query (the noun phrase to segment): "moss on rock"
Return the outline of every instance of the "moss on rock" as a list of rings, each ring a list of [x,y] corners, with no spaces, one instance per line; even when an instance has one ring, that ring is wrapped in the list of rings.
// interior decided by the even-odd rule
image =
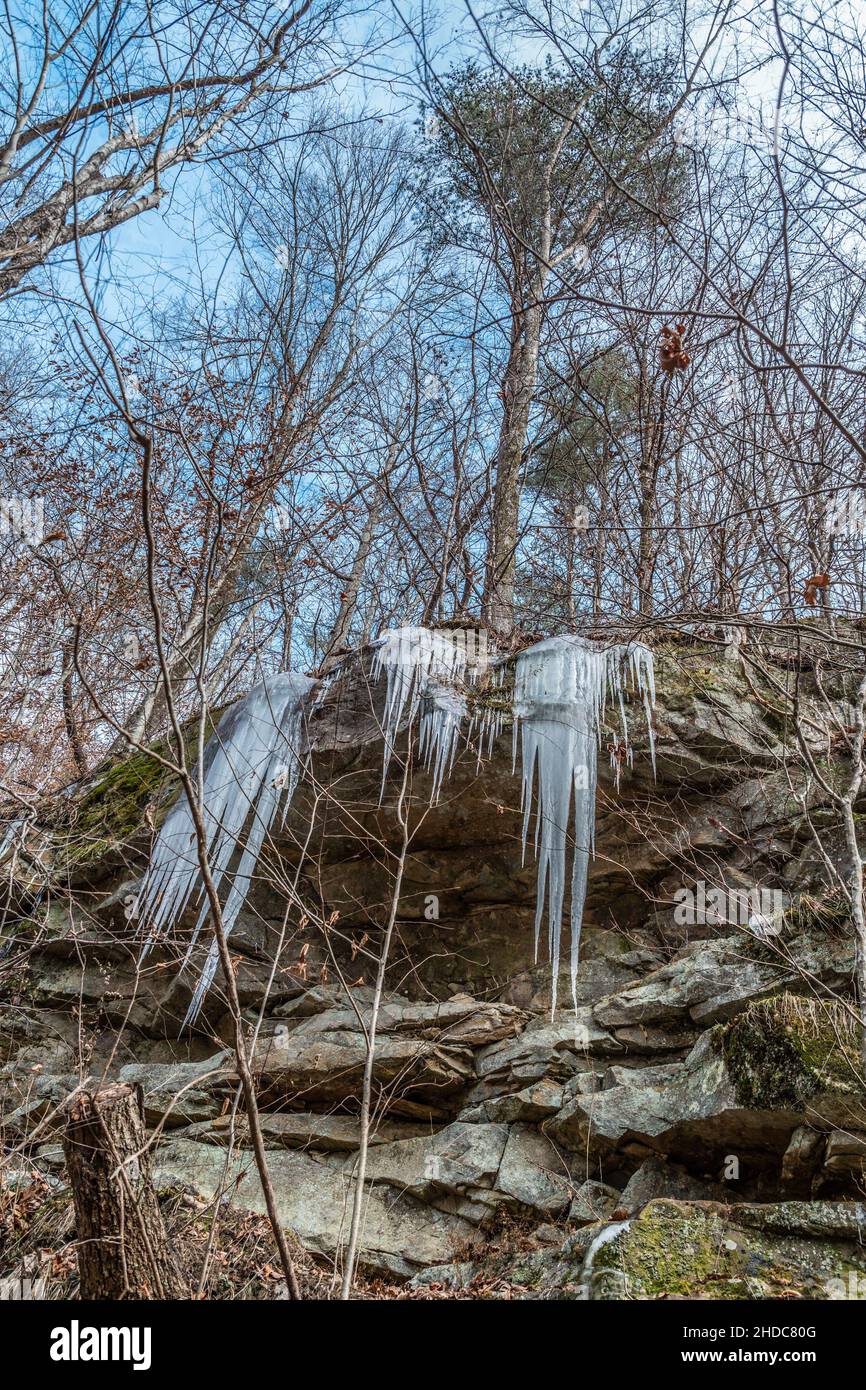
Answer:
[[[794,1229],[789,1231],[750,1229],[738,1218],[742,1208],[709,1203],[681,1203],[664,1198],[650,1202],[624,1232],[597,1252],[592,1293],[595,1298],[657,1299],[675,1297],[722,1299],[789,1298],[832,1298],[866,1267],[866,1257],[856,1241],[815,1238]],[[766,1210],[772,1214],[778,1209],[771,1205]]]
[[[152,822],[157,827],[165,817],[177,791],[177,781],[166,769],[159,755],[174,759],[174,750],[162,739],[149,751],[133,752],[113,763],[90,785],[64,805],[55,832],[60,840],[59,862],[62,868],[75,868],[95,863],[140,834],[144,825],[144,811],[149,804],[154,807]],[[195,717],[185,725],[183,732],[186,757],[190,765],[196,760],[200,721]],[[205,725],[204,738],[209,739],[226,708],[221,707],[210,712]]]
[[[62,845],[61,856],[67,865],[80,865],[96,861],[117,846],[128,842],[141,829],[145,807],[156,798],[166,778],[164,766],[147,752],[133,754],[112,766],[84,795],[73,807]]]
[[[684,1206],[664,1200],[650,1202],[625,1232],[599,1250],[595,1259],[593,1285],[595,1294],[620,1287],[620,1296],[643,1299],[674,1295],[693,1296],[702,1286],[711,1297],[743,1297],[743,1292],[725,1293],[732,1278],[739,1282],[739,1273],[724,1246],[724,1228],[718,1210]]]
[[[755,1002],[730,1022],[714,1030],[714,1044],[723,1056],[740,1105],[753,1109],[799,1109],[817,1093],[831,1090],[850,1095],[866,1094],[859,1068],[853,1022],[845,1008],[835,1001],[806,998],[786,993],[771,999]]]

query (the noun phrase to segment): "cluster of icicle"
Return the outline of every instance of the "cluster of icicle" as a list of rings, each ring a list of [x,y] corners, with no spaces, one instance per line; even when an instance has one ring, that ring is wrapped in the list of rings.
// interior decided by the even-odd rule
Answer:
[[[573,824],[574,845],[571,878],[571,980],[575,995],[581,919],[593,839],[598,744],[608,698],[618,703],[624,745],[629,746],[624,694],[628,688],[640,695],[647,718],[654,767],[650,711],[655,698],[651,652],[638,643],[605,648],[575,636],[551,637],[519,654],[516,660],[514,703],[514,765],[521,749],[524,859],[536,782],[534,848],[538,863],[536,950],[546,901],[555,1008],[569,828]],[[318,682],[289,672],[265,681],[226,713],[205,752],[203,796],[208,859],[218,889],[239,846],[242,852],[222,911],[225,933],[230,934],[246,896],[264,842],[282,801],[283,819],[306,762],[305,715]],[[438,798],[464,735],[489,754],[502,727],[503,709],[479,702],[467,727],[467,689],[484,677],[487,688],[502,689],[506,657],[478,653],[463,643],[464,633],[405,626],[382,634],[376,646],[371,676],[386,680],[382,725],[384,747],[381,800],[399,731],[419,724],[419,754],[431,775],[431,802]],[[173,927],[193,896],[203,897],[193,822],[185,796],[179,799],[162,828],[138,901],[138,915],[146,931],[145,949]],[[217,950],[214,942],[188,1011],[187,1022],[196,1017],[217,968]],[[201,906],[187,958],[209,913],[206,900]]]
[[[502,683],[503,667],[472,641],[473,633],[458,629],[449,637],[448,630],[436,631],[420,627],[404,627],[383,633],[374,654],[371,674],[375,681],[385,674],[386,689],[382,721],[384,747],[382,794],[399,729],[413,726],[420,712],[419,735],[419,757],[431,776],[431,805],[438,800],[445,778],[450,774],[468,713],[467,687],[475,686],[483,675],[494,688]],[[467,741],[477,740],[479,762],[485,747],[489,756],[502,726],[503,710],[477,705],[465,734]]]

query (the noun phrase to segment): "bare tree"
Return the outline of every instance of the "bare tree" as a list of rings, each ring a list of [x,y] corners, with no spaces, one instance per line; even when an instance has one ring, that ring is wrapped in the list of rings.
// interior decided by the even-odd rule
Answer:
[[[29,288],[34,272],[62,248],[102,235],[163,202],[168,176],[194,161],[219,158],[231,148],[253,144],[265,111],[284,111],[292,98],[331,78],[342,66],[335,54],[335,24],[340,12],[339,0],[303,0],[293,9],[277,14],[269,3],[200,5],[184,0],[156,12],[151,4],[66,0],[20,16],[7,8],[0,24],[4,76],[0,88],[0,185],[5,199],[0,241],[0,297]]]

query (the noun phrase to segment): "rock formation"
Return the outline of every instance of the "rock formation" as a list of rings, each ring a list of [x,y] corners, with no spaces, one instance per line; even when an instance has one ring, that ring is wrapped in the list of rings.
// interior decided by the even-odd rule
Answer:
[[[663,642],[656,646],[655,774],[642,717],[630,721],[633,763],[602,756],[574,1008],[566,972],[553,1015],[548,958],[535,955],[536,869],[529,853],[522,865],[520,791],[512,772],[512,712],[501,685],[469,691],[468,703],[487,713],[484,747],[461,737],[452,769],[430,805],[432,771],[415,766],[410,787],[412,829],[374,1061],[374,1113],[361,1248],[363,1271],[464,1293],[495,1277],[517,1297],[848,1297],[865,1277],[866,1089],[858,1066],[851,926],[792,791],[776,700],[707,644]],[[7,836],[0,871],[7,889],[1,924],[3,1183],[10,1191],[41,1173],[54,1201],[66,1191],[57,1145],[64,1105],[77,1087],[96,1077],[142,1085],[156,1186],[260,1213],[264,1206],[238,1090],[219,970],[192,1025],[184,1027],[209,944],[194,903],[142,959],[136,902],[156,833],[178,789],[145,754],[135,753],[57,798]],[[345,661],[310,715],[311,760],[282,825],[274,821],[231,936],[234,974],[245,1013],[280,1219],[322,1264],[339,1263],[346,1239],[359,1137],[358,1098],[365,1057],[364,1029],[397,841],[394,807],[408,735],[396,730],[382,798],[384,677],[364,652]],[[734,910],[682,921],[677,894],[701,881],[730,889]],[[773,891],[776,913],[740,916],[736,907],[757,888]],[[510,1220],[523,1233],[518,1251],[492,1251],[491,1239]]]

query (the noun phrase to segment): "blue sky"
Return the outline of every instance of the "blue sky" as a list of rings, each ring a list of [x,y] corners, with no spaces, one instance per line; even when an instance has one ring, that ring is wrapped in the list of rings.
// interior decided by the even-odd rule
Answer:
[[[212,179],[207,163],[173,172],[162,206],[121,226],[99,245],[88,244],[88,269],[108,328],[120,343],[127,343],[130,326],[147,322],[142,308],[163,309],[201,281],[207,289],[215,289],[231,249],[215,230],[206,209]],[[507,0],[475,8],[469,0],[447,0],[433,10],[424,1],[411,7],[399,0],[383,0],[374,13],[359,16],[341,36],[350,45],[368,52],[355,69],[332,84],[331,93],[342,108],[409,122],[416,120],[421,91],[417,76],[419,48],[406,29],[410,24],[416,34],[424,24],[429,57],[436,72],[445,70],[452,61],[483,51],[477,27],[480,22],[495,43],[497,55],[509,64],[541,61],[549,47],[537,37],[521,36],[509,20]],[[12,304],[12,314],[38,355],[45,343],[44,314],[30,297]],[[740,97],[756,105],[772,97],[778,78],[767,70],[750,78],[741,88]],[[55,258],[51,273],[71,300],[80,302],[80,289],[71,256]],[[571,5],[569,15],[579,25],[592,19],[594,0]],[[387,46],[373,49],[371,34],[374,23],[389,40]],[[231,294],[234,280],[230,273],[222,281],[222,292]],[[305,100],[321,100],[318,95],[294,103],[300,116]]]

